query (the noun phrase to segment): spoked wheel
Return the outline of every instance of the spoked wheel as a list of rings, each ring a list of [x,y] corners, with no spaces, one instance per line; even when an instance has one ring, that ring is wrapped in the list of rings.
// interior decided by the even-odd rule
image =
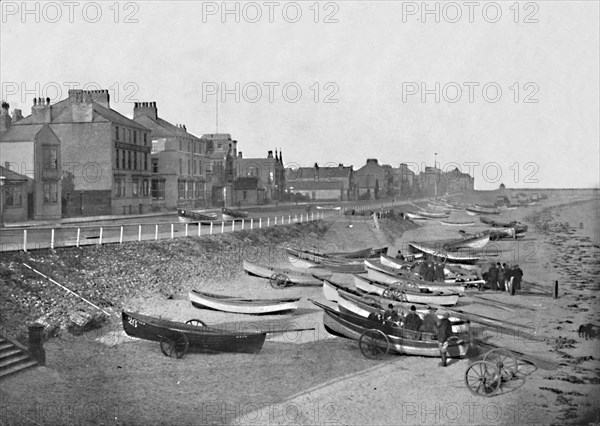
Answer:
[[[270,278],[270,283],[273,288],[277,288],[278,289],[286,287],[290,285],[291,285],[291,281],[287,275],[286,274],[278,273],[274,273]]]
[[[160,345],[161,350],[165,356],[171,357],[182,358],[187,351],[189,346],[189,343],[186,335],[180,332],[175,332],[168,336],[161,336]]]
[[[500,348],[492,349],[483,356],[483,361],[495,363],[501,375],[503,381],[509,381],[517,375],[518,367],[518,363],[517,359],[513,353],[506,349]]]
[[[188,324],[200,327],[206,327],[207,325],[202,320],[196,319],[191,319],[185,322]]]
[[[473,394],[488,397],[495,395],[499,391],[501,384],[501,376],[495,364],[487,361],[476,361],[468,367],[465,373],[465,383],[467,387]]]
[[[381,331],[376,329],[369,329],[360,336],[359,342],[359,346],[364,356],[371,359],[381,359],[389,353],[390,345],[387,335]]]

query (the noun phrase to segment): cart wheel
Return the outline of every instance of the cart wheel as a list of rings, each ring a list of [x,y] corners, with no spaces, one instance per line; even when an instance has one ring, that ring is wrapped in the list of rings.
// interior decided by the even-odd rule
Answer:
[[[279,273],[274,273],[270,278],[270,283],[273,288],[277,288],[278,289],[286,287],[290,285],[291,285],[291,281],[287,275]]]
[[[381,331],[376,329],[369,329],[360,336],[359,342],[359,346],[364,356],[371,359],[381,359],[389,353],[390,345],[387,335]]]
[[[494,395],[499,391],[501,384],[501,376],[495,364],[487,361],[476,361],[468,367],[465,373],[465,383],[467,387],[472,393],[476,395],[489,397]]]
[[[186,335],[180,332],[175,332],[169,336],[161,336],[160,345],[161,350],[165,356],[171,357],[182,358],[187,351],[189,346],[189,343]]]
[[[191,319],[185,322],[188,324],[200,327],[206,327],[207,325],[202,320],[196,319]]]
[[[498,349],[493,349],[486,353],[483,357],[483,361],[495,363],[504,381],[510,380],[517,375],[518,367],[518,362],[514,354],[508,350],[503,348],[496,348]]]

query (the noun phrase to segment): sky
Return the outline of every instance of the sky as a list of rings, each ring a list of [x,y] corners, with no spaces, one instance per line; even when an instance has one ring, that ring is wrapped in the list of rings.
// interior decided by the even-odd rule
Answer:
[[[466,2],[339,1],[335,2],[203,2],[181,1],[89,2],[41,2],[1,1],[0,75],[2,99],[29,116],[34,96],[50,97],[53,103],[67,96],[69,88],[109,89],[112,108],[132,118],[134,102],[157,102],[159,116],[196,134],[230,133],[245,157],[265,157],[268,150],[282,149],[287,166],[331,165],[341,163],[359,168],[371,157],[397,168],[403,162],[417,172],[435,163],[443,170],[459,169],[474,176],[476,189],[495,189],[502,183],[513,188],[572,188],[600,186],[599,27],[600,1]]]

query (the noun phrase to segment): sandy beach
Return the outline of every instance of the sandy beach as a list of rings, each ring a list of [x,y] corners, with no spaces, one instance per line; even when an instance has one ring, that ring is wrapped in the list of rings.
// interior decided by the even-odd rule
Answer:
[[[242,274],[241,258],[286,265],[280,247],[286,243],[341,250],[385,246],[405,252],[407,241],[453,238],[457,231],[432,222],[416,228],[381,222],[378,230],[369,222],[342,217],[327,226],[290,233],[272,244],[267,238],[244,235],[240,241],[226,235],[227,245],[218,242],[219,237],[201,240],[188,239],[181,254],[168,251],[181,246],[165,247],[163,252],[142,262],[143,269],[125,271],[114,280],[132,280],[131,289],[139,287],[139,281],[156,280],[153,291],[133,291],[112,302],[113,321],[102,328],[77,337],[65,332],[45,343],[47,365],[3,380],[0,424],[122,424],[127,425],[182,424],[466,424],[597,424],[600,420],[599,340],[579,337],[577,331],[582,323],[600,324],[599,301],[599,270],[598,199],[551,198],[535,205],[501,213],[499,220],[518,220],[530,226],[525,240],[491,242],[486,262],[518,263],[525,273],[522,295],[486,291],[480,295],[509,305],[507,310],[480,304],[465,295],[459,303],[460,309],[532,327],[537,340],[487,329],[487,340],[497,345],[543,358],[552,363],[537,366],[521,361],[517,378],[506,383],[499,394],[488,399],[471,395],[464,383],[464,371],[481,354],[440,367],[440,359],[411,356],[390,356],[381,362],[364,358],[355,342],[330,336],[322,326],[322,312],[307,299],[325,301],[321,288],[295,286],[275,291],[266,280]],[[315,330],[269,334],[261,352],[256,355],[232,354],[205,355],[190,354],[181,359],[166,358],[156,343],[129,338],[123,332],[118,317],[121,307],[181,321],[198,317],[208,324],[227,324],[245,329],[275,327],[284,329],[311,328]],[[261,297],[302,297],[299,310],[289,315],[247,316],[193,308],[186,297],[190,288],[231,295]],[[71,274],[62,274],[60,278],[73,284],[85,274],[94,281],[92,260],[75,265]],[[67,256],[57,250],[55,254],[31,253],[29,262],[66,262]],[[162,256],[177,264],[173,270],[159,272],[156,263]],[[12,255],[2,260],[2,268],[12,268],[25,255]],[[194,253],[204,262],[209,258],[219,273],[195,261]],[[555,280],[559,282],[559,299],[553,299],[549,293]],[[449,220],[466,221],[464,213],[454,213]],[[115,254],[114,264],[119,266],[127,252]],[[468,232],[485,229],[478,224]],[[93,247],[81,251],[89,256]],[[3,326],[10,324],[3,314]]]

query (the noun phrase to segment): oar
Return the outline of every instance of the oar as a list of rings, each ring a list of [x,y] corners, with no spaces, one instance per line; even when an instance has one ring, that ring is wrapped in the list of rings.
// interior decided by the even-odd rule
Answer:
[[[496,303],[487,299],[471,296],[473,295],[464,295],[467,297],[473,298],[478,303],[494,307],[512,312],[515,310],[506,306],[500,302]]]
[[[266,330],[263,332],[270,333],[283,333],[287,332],[306,331],[315,330],[315,328],[313,327],[311,328],[305,328],[291,329],[271,330]]]
[[[68,292],[74,295],[82,300],[88,304],[99,310],[108,316],[112,315],[99,307],[83,297],[57,282],[56,281],[37,270],[26,264],[23,264],[24,266],[43,277],[47,279],[51,282],[64,289]]]

